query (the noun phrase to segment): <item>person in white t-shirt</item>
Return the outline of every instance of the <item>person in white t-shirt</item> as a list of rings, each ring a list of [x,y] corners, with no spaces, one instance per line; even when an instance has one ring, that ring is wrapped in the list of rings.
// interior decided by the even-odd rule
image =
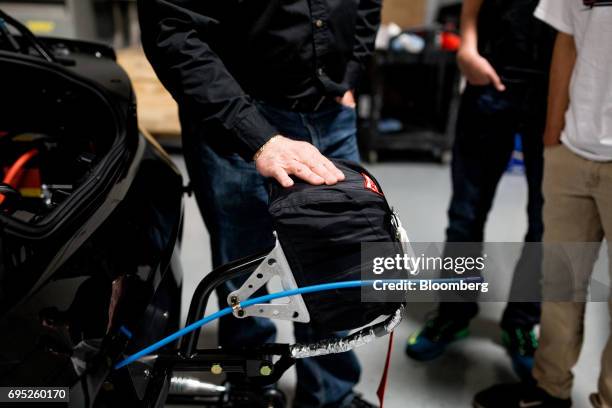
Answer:
[[[477,394],[474,399],[474,406],[480,408],[535,408],[570,407],[573,380],[572,369],[578,360],[583,340],[584,316],[590,276],[599,251],[598,246],[604,238],[612,243],[612,0],[541,0],[535,15],[558,30],[551,71],[547,124],[544,139],[546,147],[543,188],[545,200],[544,211],[544,244],[543,279],[544,299],[542,306],[540,346],[536,353],[533,372],[534,384],[507,384],[497,385]],[[608,340],[603,353],[597,393],[590,395],[590,403],[597,408],[612,408],[612,335]],[[553,251],[572,246],[573,252],[564,251],[565,259],[555,255]],[[612,316],[612,295],[608,303]]]

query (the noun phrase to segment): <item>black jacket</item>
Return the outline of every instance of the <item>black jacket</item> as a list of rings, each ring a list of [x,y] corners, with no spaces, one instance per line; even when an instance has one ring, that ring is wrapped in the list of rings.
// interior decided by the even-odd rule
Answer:
[[[200,123],[215,144],[221,144],[248,159],[277,131],[257,110],[252,100],[290,100],[303,97],[338,96],[355,86],[366,59],[373,50],[375,37],[380,21],[381,0],[138,0],[144,49],[159,77],[180,105],[181,117]]]

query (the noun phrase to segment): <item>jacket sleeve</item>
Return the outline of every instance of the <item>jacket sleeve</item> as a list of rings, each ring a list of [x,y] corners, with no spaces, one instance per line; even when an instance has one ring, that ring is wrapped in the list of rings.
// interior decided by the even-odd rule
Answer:
[[[380,25],[381,19],[382,0],[360,0],[358,8],[355,32],[355,39],[352,59],[349,61],[343,82],[348,85],[349,89],[355,89],[364,70],[369,57],[373,54],[374,50],[376,36]]]
[[[250,161],[257,150],[277,132],[260,113],[227,69],[218,55],[210,48],[209,41],[219,20],[194,12],[198,0],[139,0],[138,4],[144,50],[160,79],[173,96],[176,101],[194,117],[198,117],[204,122],[222,126],[235,139],[232,144],[240,155]]]

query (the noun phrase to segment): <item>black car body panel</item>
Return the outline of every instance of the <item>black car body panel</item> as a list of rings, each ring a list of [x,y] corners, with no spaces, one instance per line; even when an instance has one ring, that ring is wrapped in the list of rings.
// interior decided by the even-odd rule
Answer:
[[[146,363],[133,364],[128,370],[113,371],[111,366],[121,358],[163,337],[179,326],[182,273],[178,260],[178,241],[182,220],[182,177],[166,154],[150,137],[138,131],[134,96],[129,78],[117,64],[112,50],[102,45],[47,38],[39,41],[54,57],[51,62],[28,50],[30,45],[22,44],[23,52],[0,50],[0,87],[4,96],[0,100],[0,175],[24,150],[35,148],[38,153],[29,171],[42,179],[45,188],[58,181],[69,185],[51,191],[45,202],[38,202],[37,196],[26,198],[8,208],[0,208],[0,386],[62,386],[71,388],[71,406],[155,406],[165,399],[165,378],[151,378]]]

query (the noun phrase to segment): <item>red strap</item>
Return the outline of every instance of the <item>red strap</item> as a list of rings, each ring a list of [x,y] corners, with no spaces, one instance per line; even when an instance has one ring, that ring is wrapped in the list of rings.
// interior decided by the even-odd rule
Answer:
[[[391,358],[393,346],[393,339],[394,333],[392,332],[389,336],[389,340],[387,354],[383,371],[381,379],[378,388],[377,393],[378,399],[379,397],[380,408],[384,408],[384,399],[388,377],[389,367],[390,369]]]

